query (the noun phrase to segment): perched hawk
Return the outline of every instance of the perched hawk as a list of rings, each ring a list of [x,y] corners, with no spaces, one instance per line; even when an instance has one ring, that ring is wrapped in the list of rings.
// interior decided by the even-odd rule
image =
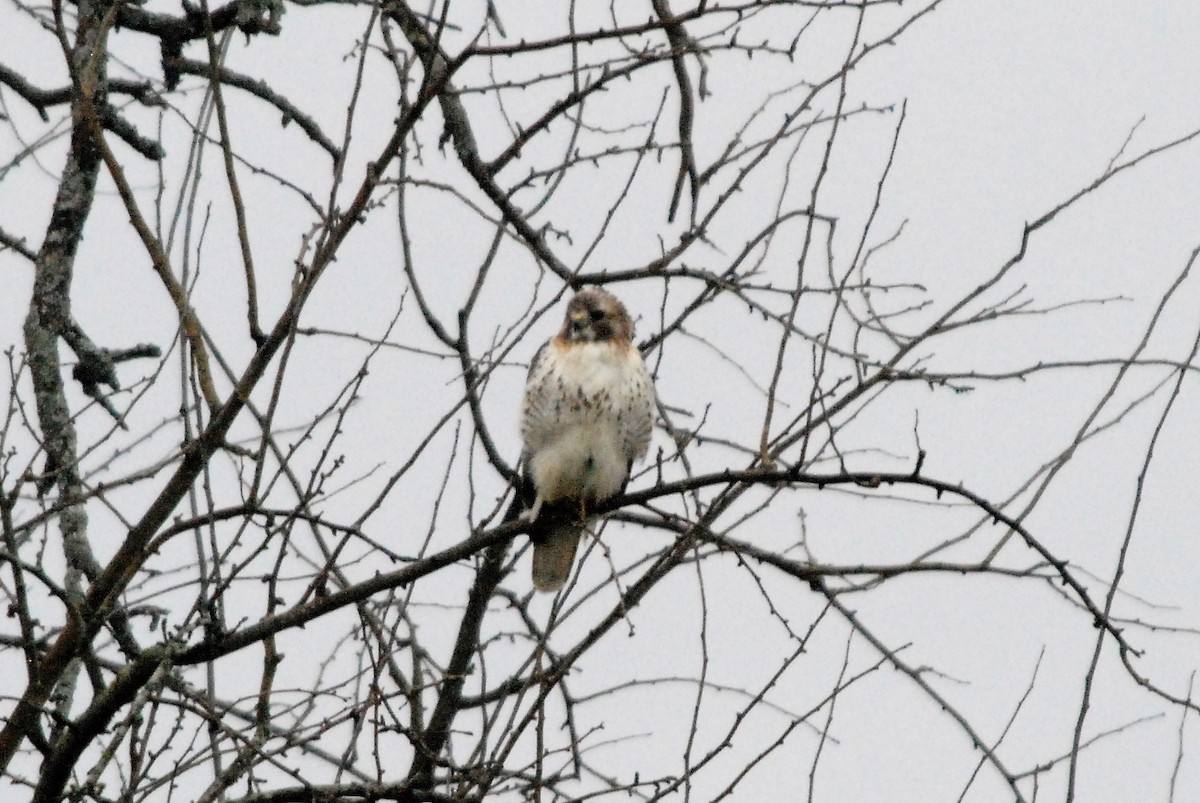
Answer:
[[[632,339],[634,326],[621,301],[602,289],[590,288],[578,292],[569,302],[561,331],[542,346],[530,366],[524,398],[521,428],[525,477],[535,498],[526,517],[537,525],[529,531],[534,545],[532,572],[534,586],[543,592],[561,588],[568,578],[580,537],[586,527],[586,506],[620,493],[628,480],[633,462],[645,455],[650,441],[655,405],[653,381]]]

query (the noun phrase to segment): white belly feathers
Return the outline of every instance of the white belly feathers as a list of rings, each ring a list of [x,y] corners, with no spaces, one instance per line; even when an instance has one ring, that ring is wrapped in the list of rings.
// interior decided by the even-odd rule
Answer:
[[[613,397],[614,388],[619,393],[639,381],[645,369],[639,363],[633,363],[611,343],[585,343],[562,349],[554,362],[557,368],[537,378],[553,402],[540,408],[537,423],[525,436],[532,453],[529,469],[535,485],[544,502],[565,498],[603,499],[617,493],[626,480],[630,462],[636,455],[626,455],[622,447],[625,441],[621,423],[622,399]]]

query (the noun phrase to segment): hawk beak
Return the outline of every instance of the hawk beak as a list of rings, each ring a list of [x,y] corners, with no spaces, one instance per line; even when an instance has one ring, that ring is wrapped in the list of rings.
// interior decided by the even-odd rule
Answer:
[[[586,310],[577,310],[569,314],[570,320],[576,324],[583,324],[589,320],[589,316]]]

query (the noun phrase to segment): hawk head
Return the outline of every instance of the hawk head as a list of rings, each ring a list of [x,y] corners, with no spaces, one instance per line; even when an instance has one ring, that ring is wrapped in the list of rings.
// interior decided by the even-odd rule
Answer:
[[[623,304],[614,296],[600,288],[587,288],[577,293],[569,303],[560,337],[567,342],[604,342],[619,341],[627,343],[632,341],[634,326]]]

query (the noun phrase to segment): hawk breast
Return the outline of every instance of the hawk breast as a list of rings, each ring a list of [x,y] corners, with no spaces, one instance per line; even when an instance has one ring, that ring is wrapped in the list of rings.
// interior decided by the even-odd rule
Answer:
[[[546,344],[535,359],[527,385],[522,430],[530,476],[539,495],[547,502],[565,498],[599,500],[617,494],[627,481],[631,462],[643,456],[649,443],[653,412],[652,382],[638,352],[632,345],[610,342],[572,343],[557,337]]]

